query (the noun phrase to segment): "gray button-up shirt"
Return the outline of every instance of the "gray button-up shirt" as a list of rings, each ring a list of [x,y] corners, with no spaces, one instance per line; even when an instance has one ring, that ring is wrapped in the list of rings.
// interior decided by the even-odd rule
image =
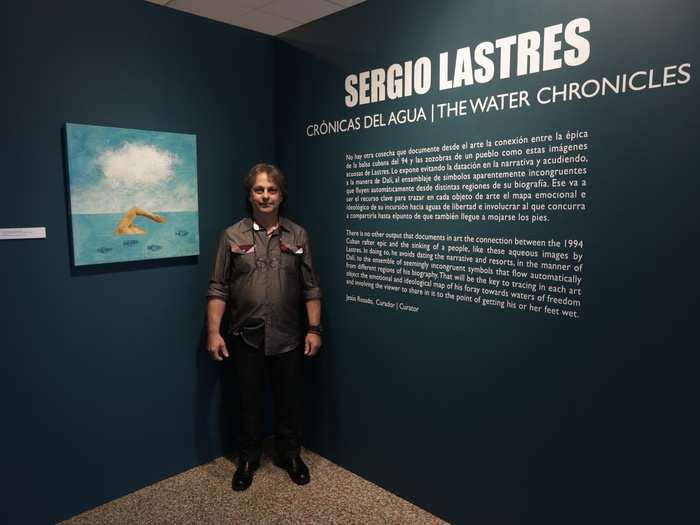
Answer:
[[[225,229],[221,236],[207,295],[226,301],[232,320],[230,332],[242,336],[250,345],[264,347],[265,355],[281,354],[297,347],[302,340],[301,311],[305,301],[320,299],[322,295],[318,278],[313,265],[308,234],[304,228],[285,218],[279,217],[279,226],[271,236],[248,217]]]

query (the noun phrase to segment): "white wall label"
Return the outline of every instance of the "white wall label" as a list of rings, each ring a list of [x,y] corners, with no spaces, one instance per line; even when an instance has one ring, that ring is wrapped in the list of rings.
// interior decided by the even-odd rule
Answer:
[[[0,228],[0,240],[19,239],[37,239],[46,238],[46,227],[31,227],[29,228]]]

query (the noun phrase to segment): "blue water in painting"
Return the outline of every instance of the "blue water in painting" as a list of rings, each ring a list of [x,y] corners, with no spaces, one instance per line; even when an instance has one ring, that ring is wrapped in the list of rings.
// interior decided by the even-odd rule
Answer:
[[[75,266],[128,261],[198,255],[199,249],[198,212],[165,212],[153,211],[166,218],[166,223],[158,223],[139,216],[132,223],[146,230],[146,234],[116,235],[114,231],[123,214],[72,214],[73,228],[74,258]]]

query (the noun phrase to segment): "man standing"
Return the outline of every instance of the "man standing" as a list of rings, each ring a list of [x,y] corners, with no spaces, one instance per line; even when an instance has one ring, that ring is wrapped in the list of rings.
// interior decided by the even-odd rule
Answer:
[[[213,359],[221,361],[231,353],[240,392],[240,450],[239,463],[232,482],[235,491],[249,488],[260,460],[263,427],[262,410],[264,378],[268,376],[272,387],[275,419],[275,464],[287,471],[294,482],[300,485],[310,482],[309,470],[300,457],[302,413],[301,390],[301,355],[314,356],[321,346],[321,291],[312,260],[309,239],[305,229],[280,215],[280,207],[286,198],[285,179],[280,170],[271,164],[257,164],[250,170],[245,182],[251,216],[225,229],[222,233],[208,290],[208,350]],[[231,314],[231,326],[225,338],[220,334],[221,318],[228,307]],[[305,305],[308,326],[302,330],[302,305]]]

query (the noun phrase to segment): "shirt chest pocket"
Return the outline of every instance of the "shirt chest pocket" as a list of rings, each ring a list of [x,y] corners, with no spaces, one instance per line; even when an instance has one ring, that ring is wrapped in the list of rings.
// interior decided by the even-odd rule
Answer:
[[[301,263],[304,252],[303,248],[294,244],[285,243],[284,241],[280,241],[280,265],[283,270],[290,272],[298,272],[301,266]]]
[[[231,268],[233,274],[244,274],[252,272],[256,266],[256,259],[255,246],[251,244],[239,244],[231,243],[230,247],[231,255]]]

